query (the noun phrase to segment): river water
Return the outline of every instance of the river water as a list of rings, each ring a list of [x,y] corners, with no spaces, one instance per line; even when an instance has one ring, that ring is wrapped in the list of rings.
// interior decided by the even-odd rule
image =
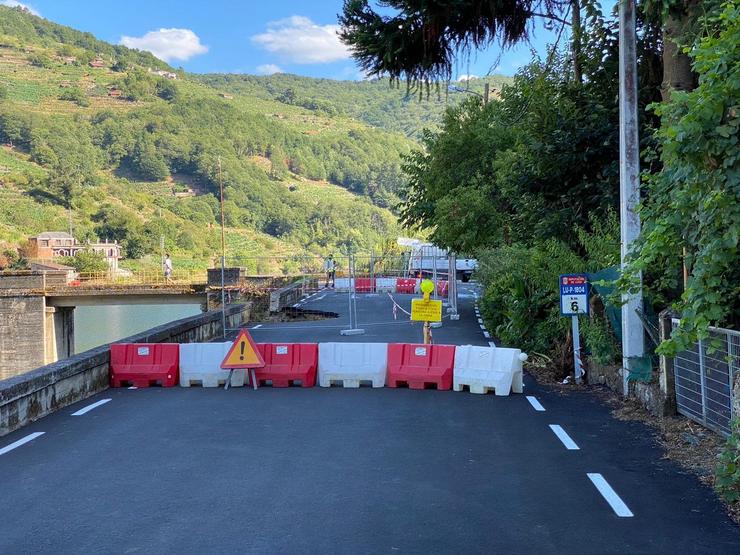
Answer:
[[[201,310],[201,304],[160,304],[158,305],[125,305],[81,306],[75,308],[74,315],[75,353],[80,353],[84,351],[149,329],[175,320],[199,314]]]

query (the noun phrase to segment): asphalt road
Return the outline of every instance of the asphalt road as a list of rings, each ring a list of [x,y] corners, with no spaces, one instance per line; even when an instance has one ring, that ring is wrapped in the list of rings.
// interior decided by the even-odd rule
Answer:
[[[594,395],[582,392],[564,394],[525,380],[525,394],[500,397],[428,390],[312,388],[159,389],[111,389],[0,439],[0,554],[25,553],[631,553],[738,553],[740,529],[731,523],[713,493],[693,476],[665,459],[644,424],[616,421]],[[263,325],[251,331],[257,341],[414,341],[422,334],[418,326],[393,319],[387,296],[358,298],[358,317],[368,333],[360,338],[339,336],[343,319]],[[436,342],[488,344],[473,312],[473,296],[466,287],[460,322],[447,322],[434,333]],[[328,310],[346,300],[346,295],[319,293],[304,306]],[[8,448],[35,433],[43,434],[15,448]],[[109,398],[78,417],[71,414]]]

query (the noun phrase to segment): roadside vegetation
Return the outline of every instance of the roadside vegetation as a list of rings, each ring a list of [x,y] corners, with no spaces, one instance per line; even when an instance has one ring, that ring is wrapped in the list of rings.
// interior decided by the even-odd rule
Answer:
[[[740,224],[739,122],[740,54],[738,2],[702,2],[658,1],[641,3],[637,19],[639,91],[638,108],[643,157],[642,234],[626,271],[619,278],[620,242],[617,219],[619,196],[618,27],[615,14],[603,14],[598,3],[587,1],[549,5],[542,16],[573,32],[546,57],[525,67],[485,106],[478,97],[447,109],[440,129],[423,134],[423,147],[405,158],[404,170],[409,180],[402,191],[401,222],[413,228],[428,230],[436,243],[481,259],[482,310],[489,326],[500,339],[544,356],[563,378],[572,368],[569,322],[558,314],[557,279],[561,273],[589,272],[599,291],[584,331],[586,353],[600,365],[619,360],[618,292],[631,290],[640,272],[646,287],[646,318],[670,306],[683,316],[681,327],[658,351],[670,353],[707,334],[708,325],[736,327],[740,320],[740,265],[738,255]],[[521,12],[514,3],[505,7],[471,0],[460,2],[452,12],[429,4],[418,15],[411,4],[399,1],[395,18],[374,12],[369,2],[354,0],[345,3],[342,37],[355,49],[357,59],[368,73],[389,75],[393,80],[408,80],[419,90],[451,75],[458,48],[477,48],[498,39],[506,44],[527,38],[530,13]],[[404,22],[414,17],[431,18],[444,34]],[[386,50],[400,44],[423,44],[424,48],[400,48],[391,55]],[[685,290],[682,275],[683,263],[689,275]],[[650,380],[650,370],[632,377]]]

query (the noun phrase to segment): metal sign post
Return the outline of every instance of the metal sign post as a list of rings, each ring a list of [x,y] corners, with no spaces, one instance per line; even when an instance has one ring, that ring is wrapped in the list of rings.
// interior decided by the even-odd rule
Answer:
[[[340,330],[340,335],[360,335],[365,333],[365,330],[358,327],[356,292],[356,276],[354,255],[350,252],[348,258],[349,269],[348,267],[349,283],[348,291],[349,299],[349,328]]]
[[[582,383],[583,369],[580,352],[580,336],[578,316],[589,313],[589,285],[587,276],[582,274],[572,274],[568,275],[561,275],[559,279],[560,293],[560,307],[561,315],[571,317],[572,323],[573,348],[574,352],[574,368],[575,380],[577,384]]]

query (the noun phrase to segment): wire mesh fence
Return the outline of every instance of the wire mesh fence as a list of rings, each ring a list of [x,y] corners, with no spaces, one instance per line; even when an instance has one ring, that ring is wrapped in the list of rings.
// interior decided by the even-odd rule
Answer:
[[[731,433],[731,420],[738,415],[733,414],[733,386],[735,377],[740,369],[740,332],[721,328],[710,328],[709,338],[695,343],[690,349],[677,353],[674,359],[675,388],[678,412],[703,425],[724,435]],[[679,320],[672,319],[673,330],[679,326]]]

